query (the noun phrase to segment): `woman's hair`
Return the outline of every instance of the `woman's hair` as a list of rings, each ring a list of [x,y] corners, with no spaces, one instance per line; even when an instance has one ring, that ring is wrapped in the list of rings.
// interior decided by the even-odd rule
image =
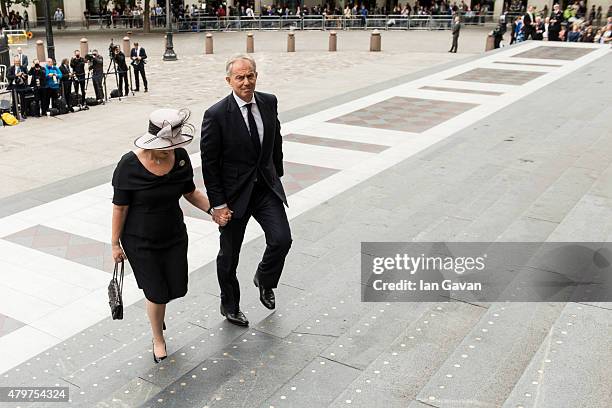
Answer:
[[[67,64],[69,63],[69,59],[67,58],[63,58],[65,59],[62,59],[61,63],[63,64]]]

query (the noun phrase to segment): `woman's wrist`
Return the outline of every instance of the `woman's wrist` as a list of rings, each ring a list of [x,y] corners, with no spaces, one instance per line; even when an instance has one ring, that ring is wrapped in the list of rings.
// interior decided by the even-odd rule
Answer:
[[[111,243],[113,247],[120,246],[120,242],[118,241],[112,241]]]

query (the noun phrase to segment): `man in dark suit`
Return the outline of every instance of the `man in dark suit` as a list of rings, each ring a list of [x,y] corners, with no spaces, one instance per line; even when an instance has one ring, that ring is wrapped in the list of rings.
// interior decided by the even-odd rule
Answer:
[[[461,27],[460,21],[460,17],[456,16],[454,19],[454,23],[452,29],[452,44],[451,49],[447,52],[455,53],[457,52],[458,44],[458,40]]]
[[[257,76],[255,60],[246,55],[239,55],[229,60],[226,66],[227,81],[233,90],[231,94],[208,109],[204,115],[201,134],[202,171],[207,192],[213,211],[213,219],[217,222],[221,217],[230,216],[232,220],[224,227],[220,227],[220,249],[217,259],[217,274],[221,291],[221,313],[232,323],[244,326],[248,325],[248,321],[240,309],[240,289],[236,274],[240,251],[246,227],[251,216],[260,224],[265,233],[266,249],[255,273],[254,283],[259,289],[261,303],[269,309],[275,309],[275,297],[273,289],[277,287],[292,240],[288,221],[283,204],[287,205],[286,196],[280,179],[283,175],[283,155],[276,96],[255,91]]]
[[[144,48],[139,46],[138,42],[134,42],[134,46],[131,50],[130,56],[132,61],[131,64],[134,68],[134,72],[136,87],[134,90],[138,93],[140,85],[139,79],[139,75],[142,76],[144,87],[144,92],[148,92],[148,84],[145,71],[145,67],[147,56],[146,52]]]
[[[70,111],[73,111],[72,106],[71,93],[73,78],[74,76],[70,70],[68,58],[64,58],[59,68],[62,75],[61,82],[61,92],[66,102],[67,106]]]
[[[22,68],[26,71],[28,71],[28,67],[29,63],[27,55],[23,54],[23,51],[21,47],[18,47],[17,50],[17,56],[18,56],[20,60],[20,64]]]
[[[538,16],[537,18],[536,16],[534,28],[535,30],[533,34],[533,39],[536,40],[542,41],[544,38],[545,27],[545,23],[540,19],[542,18]]]
[[[22,66],[20,57],[17,54],[14,58],[14,65],[10,66],[6,73],[6,77],[9,82],[7,89],[15,91],[13,99],[13,111],[17,117],[18,109],[24,119],[27,117],[27,111],[25,95],[27,88],[28,74],[26,69]],[[20,109],[16,106],[19,99]]]
[[[535,32],[535,20],[533,12],[533,6],[529,6],[527,12],[523,17],[523,22],[524,40],[533,39]]]

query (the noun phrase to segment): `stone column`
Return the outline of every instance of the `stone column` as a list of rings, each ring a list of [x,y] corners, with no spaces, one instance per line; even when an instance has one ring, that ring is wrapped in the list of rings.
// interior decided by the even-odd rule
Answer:
[[[254,38],[253,33],[248,33],[247,36],[246,52],[249,53],[254,53]]]
[[[336,31],[331,31],[329,35],[329,50],[330,52],[334,52],[337,51],[337,35]]]
[[[126,36],[124,36],[122,42],[122,50],[126,57],[127,58],[129,58],[131,50],[130,43],[130,37]]]
[[[86,38],[81,38],[80,43],[80,52],[82,57],[84,57],[89,52],[88,39]]]
[[[36,43],[37,59],[42,63],[46,62],[46,57],[44,43],[42,40],[37,40]]]
[[[211,33],[207,33],[206,35],[205,46],[205,54],[213,54],[213,36]]]
[[[288,33],[287,44],[287,52],[295,52],[295,35],[293,32],[289,32],[291,33]]]
[[[370,45],[370,51],[373,52],[380,52],[381,50],[381,36],[379,31],[375,29],[371,34]]]

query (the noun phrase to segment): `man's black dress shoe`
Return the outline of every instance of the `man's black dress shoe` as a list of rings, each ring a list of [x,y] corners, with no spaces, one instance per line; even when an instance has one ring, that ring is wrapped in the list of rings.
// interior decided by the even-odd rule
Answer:
[[[272,289],[267,289],[260,287],[258,279],[256,274],[253,281],[255,286],[259,288],[260,296],[260,300],[263,305],[267,308],[271,310],[275,309],[275,297],[274,293]]]
[[[243,312],[239,310],[235,313],[227,313],[222,304],[220,306],[220,313],[231,323],[240,326],[248,326],[249,322]]]

